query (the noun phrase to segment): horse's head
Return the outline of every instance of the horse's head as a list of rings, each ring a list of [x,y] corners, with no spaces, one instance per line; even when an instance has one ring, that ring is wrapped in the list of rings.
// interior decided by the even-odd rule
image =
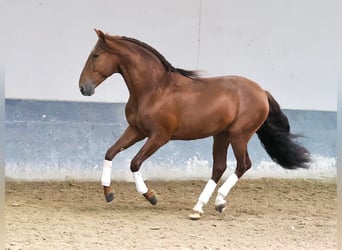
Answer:
[[[98,40],[94,48],[91,52],[88,58],[80,76],[79,85],[80,91],[83,95],[88,96],[93,95],[97,86],[101,83],[108,77],[117,72],[118,68],[118,57],[114,54],[109,52],[104,48],[110,48],[105,34],[100,30],[95,30],[98,36]]]

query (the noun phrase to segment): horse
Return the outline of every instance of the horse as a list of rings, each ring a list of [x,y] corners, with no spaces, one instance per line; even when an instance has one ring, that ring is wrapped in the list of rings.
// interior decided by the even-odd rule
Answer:
[[[134,179],[137,192],[141,194],[154,206],[157,202],[157,196],[154,190],[147,187],[141,173],[141,164],[160,148],[171,140],[193,140],[213,136],[212,152],[213,156],[213,164],[211,176],[204,188],[190,214],[188,218],[196,220],[200,218],[204,212],[203,207],[207,204],[227,166],[227,151],[230,144],[236,159],[236,168],[234,173],[230,175],[218,189],[215,201],[215,209],[221,213],[226,209],[226,197],[231,189],[252,165],[247,149],[247,144],[251,137],[256,133],[262,145],[272,160],[286,169],[307,168],[310,161],[310,155],[307,149],[297,142],[296,135],[291,133],[288,119],[273,96],[253,81],[241,76],[201,77],[198,71],[187,70],[175,67],[166,60],[164,56],[151,46],[134,38],[105,34],[102,30],[95,29],[98,40],[88,57],[79,79],[79,89],[83,96],[90,96],[95,93],[95,89],[106,79],[115,73],[121,74],[128,88],[129,96],[125,109],[125,114],[128,125],[116,142],[106,151],[104,159],[101,180],[106,201],[111,202],[114,198],[114,193],[111,187],[111,172],[113,158],[120,152],[128,148],[137,142],[147,138],[143,146],[131,161],[130,168]]]

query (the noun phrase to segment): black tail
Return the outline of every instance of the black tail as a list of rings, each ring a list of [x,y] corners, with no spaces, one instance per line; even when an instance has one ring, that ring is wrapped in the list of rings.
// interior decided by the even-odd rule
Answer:
[[[259,129],[257,133],[262,145],[272,159],[272,160],[276,162],[283,167],[287,169],[308,168],[306,163],[310,162],[310,158],[309,153],[306,149],[294,140],[299,136],[290,133],[290,127],[288,119],[285,115],[281,110],[279,105],[269,92],[266,92],[268,96],[269,108],[269,113],[268,117],[264,123]]]

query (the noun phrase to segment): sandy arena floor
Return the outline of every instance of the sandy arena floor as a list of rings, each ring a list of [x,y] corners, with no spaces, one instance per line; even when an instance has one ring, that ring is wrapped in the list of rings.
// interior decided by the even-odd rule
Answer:
[[[136,192],[134,183],[113,182],[116,198],[110,205],[105,203],[101,185],[94,182],[6,182],[5,231],[6,249],[149,249],[308,249],[313,250],[336,249],[337,223],[336,185],[335,180],[326,181],[308,180],[261,179],[257,180],[241,180],[233,189],[229,195],[228,208],[221,215],[214,210],[214,195],[205,209],[205,213],[199,222],[188,220],[188,215],[206,182],[198,181],[176,182],[147,182],[148,186],[157,192],[159,200],[157,206],[152,206]]]

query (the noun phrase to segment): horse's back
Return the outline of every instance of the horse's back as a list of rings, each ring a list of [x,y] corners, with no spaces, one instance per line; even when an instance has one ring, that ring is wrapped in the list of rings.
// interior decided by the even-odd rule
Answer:
[[[202,78],[198,78],[199,81],[210,85],[213,84],[218,84],[226,88],[233,88],[231,87],[237,88],[254,91],[264,91],[262,87],[257,83],[245,77],[234,75],[227,75],[223,76],[213,77]]]
[[[203,83],[203,91],[207,94],[215,91],[218,97],[223,96],[228,99],[233,98],[234,102],[238,102],[239,108],[242,112],[245,109],[253,109],[253,105],[257,109],[268,107],[267,95],[264,89],[257,83],[247,78],[239,76],[231,75],[226,76],[205,78],[198,79],[200,80],[198,81]]]
[[[265,101],[264,90],[252,81],[242,77],[236,76],[224,76],[220,77],[202,78],[186,81],[183,86],[179,85],[180,91],[174,93],[174,105],[178,107],[176,112],[178,124],[177,129],[172,139],[192,139],[196,137],[206,137],[210,135],[215,134],[228,128],[235,124],[239,125],[245,122],[252,123],[248,117],[254,116],[254,114],[261,114],[263,122],[267,107],[265,107]]]

